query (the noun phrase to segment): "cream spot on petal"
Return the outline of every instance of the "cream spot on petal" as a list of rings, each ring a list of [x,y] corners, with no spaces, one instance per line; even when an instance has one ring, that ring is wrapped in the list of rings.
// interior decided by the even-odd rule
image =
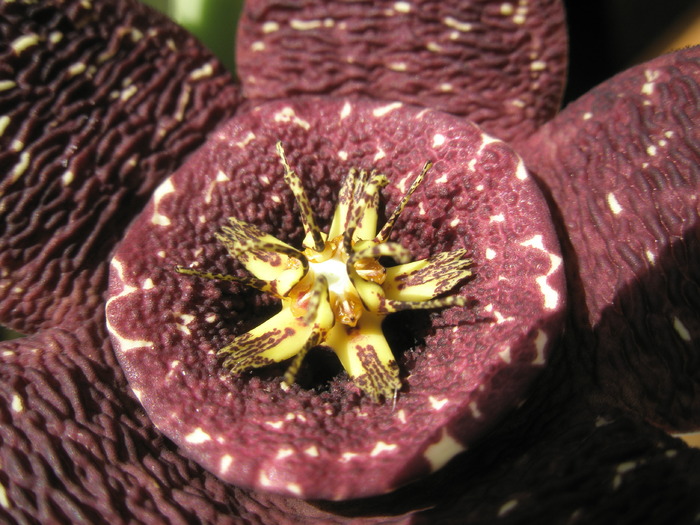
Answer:
[[[433,138],[433,146],[434,148],[439,147],[445,144],[446,138],[444,135],[440,134],[435,134]]]
[[[397,419],[402,423],[405,424],[407,420],[405,410],[401,409],[396,414]]]
[[[256,136],[254,132],[250,131],[248,131],[247,135],[240,141],[236,142],[236,146],[240,148],[244,148],[246,146],[256,138]]]
[[[594,115],[590,112],[587,112],[582,115],[583,120],[590,120],[593,116]]]
[[[487,260],[493,260],[497,255],[497,254],[493,249],[489,248],[488,247],[485,251],[485,256]]]
[[[230,454],[226,454],[221,457],[219,465],[219,473],[222,475],[226,474],[229,470],[233,462],[233,458]]]
[[[266,472],[262,471],[260,471],[258,479],[259,480],[259,484],[264,487],[271,487],[273,486],[273,482],[268,476]]]
[[[306,130],[310,130],[310,123],[304,120],[297,117],[295,112],[292,107],[287,106],[278,112],[274,116],[274,121],[280,123],[292,123],[301,127]]]
[[[501,213],[502,214],[495,215],[490,217],[490,222],[504,222],[505,220],[505,218],[503,214]]]
[[[13,50],[18,55],[27,49],[38,44],[40,42],[40,38],[37,34],[33,33],[28,34],[24,35],[17,38],[9,45]]]
[[[278,31],[280,27],[278,23],[274,21],[270,21],[266,22],[262,25],[262,29],[263,33],[267,34]]]
[[[65,186],[69,186],[74,180],[74,174],[71,170],[67,170],[61,177],[63,185]]]
[[[266,49],[266,46],[264,42],[260,41],[255,41],[250,47],[251,51],[258,52],[262,51]]]
[[[429,446],[424,452],[424,456],[431,466],[433,472],[441,468],[451,459],[456,455],[466,449],[463,445],[450,436],[446,429],[443,428],[441,437],[439,441]]]
[[[527,171],[525,166],[522,160],[520,162],[519,160],[516,170],[516,176],[519,180],[523,181],[527,179],[528,177]]]
[[[266,421],[264,424],[274,429],[280,429],[284,426],[285,422],[282,420],[279,420],[275,421]]]
[[[13,167],[10,173],[10,182],[13,183],[17,181],[26,171],[30,163],[31,158],[29,152],[23,152],[20,156],[19,160]]]
[[[645,253],[646,257],[648,261],[652,266],[655,265],[656,261],[656,257],[654,253],[650,250],[647,250]]]
[[[382,441],[378,441],[370,454],[371,457],[375,457],[381,454],[393,451],[397,449],[399,445],[393,444],[389,444]]]
[[[307,448],[304,451],[305,454],[311,457],[317,457],[319,456],[319,452],[316,446],[312,445]]]
[[[403,106],[402,102],[395,102],[379,107],[375,108],[372,113],[374,117],[380,118],[385,116],[391,112]]]
[[[284,459],[293,455],[294,455],[295,451],[293,449],[289,448],[283,448],[279,449],[276,455],[276,460]]]
[[[340,460],[342,462],[348,462],[359,455],[359,454],[355,452],[351,452],[347,451],[349,452],[345,452],[341,455]]]
[[[11,121],[10,117],[3,115],[4,116],[0,116],[0,137],[2,137],[4,133]]]
[[[531,71],[542,71],[546,69],[547,69],[547,63],[543,61],[533,61],[530,65],[530,66]]]
[[[537,336],[535,340],[535,348],[537,353],[535,358],[532,362],[533,365],[544,365],[546,362],[544,355],[545,348],[548,341],[548,337],[546,333],[542,330],[538,330]]]
[[[403,13],[407,13],[411,11],[411,4],[407,2],[401,1],[394,3],[394,9],[398,12]]]
[[[350,102],[346,101],[343,106],[341,110],[340,116],[341,120],[343,120],[349,116],[352,112],[353,108]]]
[[[473,24],[468,22],[462,21],[450,16],[446,16],[442,21],[444,25],[460,32],[470,32],[473,28]]]
[[[295,483],[289,483],[285,485],[286,489],[291,493],[299,497],[303,496],[303,490],[301,486],[299,484]]]
[[[374,157],[374,162],[376,162],[386,157],[386,153],[382,148],[378,148],[378,150]]]
[[[207,63],[194,70],[190,73],[189,78],[194,81],[210,77],[214,74],[214,68],[212,63]]]
[[[514,499],[508,501],[502,505],[499,509],[498,514],[498,518],[503,517],[512,511],[519,504],[518,500]]]
[[[394,71],[400,72],[404,72],[407,71],[408,67],[406,63],[404,62],[392,62],[387,65],[388,68]]]
[[[295,30],[302,31],[306,31],[316,29],[322,27],[331,27],[334,25],[334,21],[332,19],[318,20],[308,20],[292,19],[289,23],[291,28]]]
[[[623,210],[623,209],[619,202],[613,193],[609,193],[607,196],[607,201],[609,209],[613,212],[614,215],[619,215]]]
[[[511,363],[512,359],[511,354],[511,349],[509,346],[505,348],[498,354],[501,359],[506,363]]]
[[[689,331],[679,318],[674,316],[673,321],[673,326],[675,330],[682,339],[687,342],[692,342],[692,337]]]
[[[24,411],[24,404],[22,399],[18,394],[14,394],[12,398],[11,407],[12,410],[16,413],[20,413]]]
[[[433,396],[429,396],[428,400],[429,400],[430,403],[432,408],[436,411],[440,411],[441,410],[448,404],[449,400],[446,398],[441,398],[439,399]]]
[[[171,223],[170,219],[166,216],[161,214],[158,209],[163,198],[167,195],[175,192],[175,188],[171,179],[168,178],[156,189],[153,195],[153,203],[154,211],[151,220],[154,225],[167,226]]]
[[[202,444],[211,440],[211,436],[205,432],[202,428],[198,427],[193,431],[189,434],[185,436],[185,441],[192,444]]]
[[[647,147],[646,151],[649,156],[655,156],[657,153],[657,149],[655,145],[651,145]]]
[[[342,160],[344,161],[348,159],[348,152],[343,150],[340,150],[338,153],[338,157]]]
[[[555,309],[558,305],[559,301],[559,293],[550,286],[548,282],[548,278],[551,273],[549,274],[537,277],[536,280],[544,297],[544,304],[545,308],[551,310]]]
[[[469,407],[473,417],[476,419],[480,419],[483,416],[478,407],[477,402],[473,401],[469,403]]]
[[[500,7],[500,11],[501,15],[505,16],[509,16],[513,14],[514,12],[514,8],[512,4],[508,3],[502,3]]]
[[[4,485],[0,484],[0,504],[3,508],[7,509],[11,508],[11,504],[9,499],[5,488]]]

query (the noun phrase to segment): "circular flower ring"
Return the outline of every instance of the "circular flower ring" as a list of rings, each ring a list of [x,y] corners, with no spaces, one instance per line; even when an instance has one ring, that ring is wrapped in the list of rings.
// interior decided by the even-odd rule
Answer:
[[[117,354],[131,384],[155,425],[213,473],[232,483],[314,499],[345,499],[381,494],[438,469],[491,426],[510,407],[521,400],[526,384],[545,365],[548,351],[560,332],[565,297],[562,261],[547,206],[521,160],[508,147],[467,122],[448,115],[394,104],[307,98],[270,103],[229,121],[179,170],[156,190],[152,201],[130,229],[113,260],[107,320]],[[324,364],[322,358],[301,360],[309,349],[322,345],[336,352],[347,373],[307,379],[305,388],[293,383],[294,376]],[[178,264],[180,273],[238,281],[234,286],[183,277],[173,270]],[[281,300],[282,309],[273,315],[264,306],[271,295]],[[437,298],[470,277],[467,268],[475,270],[458,295]],[[416,315],[416,308],[447,308],[444,312]],[[294,357],[284,373],[270,365]],[[267,298],[249,292],[251,287],[267,292]],[[466,309],[468,297],[477,305]]]

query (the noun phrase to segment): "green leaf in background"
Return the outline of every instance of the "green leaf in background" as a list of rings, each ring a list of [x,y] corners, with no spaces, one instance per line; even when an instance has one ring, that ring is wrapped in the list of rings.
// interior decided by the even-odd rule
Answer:
[[[206,47],[212,51],[231,72],[235,74],[235,44],[236,28],[244,0],[141,0],[145,3],[163,12],[200,39]]]

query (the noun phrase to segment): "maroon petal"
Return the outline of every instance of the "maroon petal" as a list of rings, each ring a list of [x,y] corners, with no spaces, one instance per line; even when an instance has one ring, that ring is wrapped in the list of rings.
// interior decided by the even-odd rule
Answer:
[[[103,329],[81,327],[72,332],[54,328],[41,334],[2,344],[0,351],[0,433],[2,437],[0,485],[0,520],[4,523],[69,523],[157,523],[165,518],[180,523],[189,522],[197,517],[212,523],[228,521],[221,516],[233,513],[237,490],[222,484],[182,457],[154,429],[129,391],[122,373],[111,354]]]
[[[522,398],[524,385],[544,366],[549,348],[558,334],[563,305],[563,270],[554,231],[543,199],[516,155],[506,145],[487,136],[473,124],[443,113],[389,104],[311,98],[270,103],[231,120],[173,176],[160,185],[148,207],[130,229],[113,260],[107,316],[113,341],[125,373],[154,423],[202,465],[234,484],[309,498],[342,499],[386,492],[436,469],[482,434],[506,409]],[[232,273],[231,258],[214,236],[230,215],[249,222],[287,242],[299,246],[304,235],[291,192],[286,188],[274,144],[283,141],[290,163],[301,174],[319,223],[327,227],[341,179],[351,167],[376,168],[389,178],[387,209],[391,210],[427,159],[435,162],[427,181],[415,193],[391,236],[409,248],[416,259],[450,249],[467,248],[475,262],[475,277],[461,291],[478,302],[475,308],[452,308],[438,314],[405,312],[387,320],[384,327],[399,359],[405,386],[396,403],[375,404],[338,371],[333,358],[322,351],[305,362],[307,381],[286,391],[281,383],[283,366],[243,375],[230,375],[215,356],[216,350],[274,313],[269,300],[236,285],[188,278],[174,272],[174,266],[195,264],[204,271]]]
[[[473,451],[424,481],[385,497],[337,504],[306,502],[268,494],[246,492],[221,482],[180,455],[173,445],[154,430],[133,396],[129,395],[123,374],[110,358],[102,331],[83,327],[68,333],[59,329],[0,345],[0,522],[61,523],[82,521],[92,523],[192,523],[329,524],[424,523],[465,523],[466,517],[485,523],[501,515],[517,522],[564,522],[575,513],[584,522],[608,522],[632,511],[630,522],[642,515],[645,523],[689,522],[700,510],[696,496],[700,485],[700,453],[633,421],[599,416],[550,400],[552,382],[537,391],[538,402],[530,402]]]
[[[67,329],[92,316],[101,308],[107,275],[106,259],[135,213],[140,210],[156,185],[205,139],[206,133],[235,110],[239,96],[220,64],[185,31],[133,0],[117,2],[107,0],[73,1],[5,2],[0,3],[0,269],[0,320],[23,333],[59,324]]]
[[[654,423],[676,429],[696,428],[700,422],[700,126],[700,46],[662,57],[624,72],[580,99],[537,133],[524,150],[528,164],[548,188],[561,220],[575,308],[575,326],[568,339],[572,346],[582,348],[581,358],[587,363],[609,401],[636,410]]]
[[[104,331],[103,317],[98,329],[92,323],[71,331],[56,329],[0,345],[0,522],[5,523],[202,523],[215,524],[262,523],[279,524],[344,523],[342,516],[337,518],[306,503],[267,494],[248,493],[222,482],[182,456],[173,444],[156,431],[129,390],[121,370],[115,361]],[[368,519],[367,524],[385,520]]]
[[[442,110],[470,118],[489,132],[509,141],[526,138],[540,125],[552,117],[559,107],[565,81],[567,40],[562,3],[557,0],[537,0],[526,2],[484,0],[398,1],[352,2],[255,0],[246,3],[239,27],[237,49],[237,66],[246,96],[253,99],[269,99],[301,94],[357,95],[386,100],[397,100]]]

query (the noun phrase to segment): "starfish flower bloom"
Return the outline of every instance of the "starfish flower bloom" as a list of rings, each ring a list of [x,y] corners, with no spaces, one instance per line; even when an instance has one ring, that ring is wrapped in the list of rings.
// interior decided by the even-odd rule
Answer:
[[[77,1],[5,2],[0,5],[0,163],[4,168],[0,190],[0,313],[3,323],[29,335],[0,348],[0,516],[6,522],[433,523],[620,520],[688,523],[697,517],[700,455],[660,429],[679,431],[698,429],[698,174],[700,51],[693,47],[638,66],[600,86],[555,116],[565,71],[563,13],[559,2],[377,2],[373,4],[249,1],[242,20],[239,53],[241,90],[189,35],[136,2]],[[330,364],[330,377],[301,377],[326,357],[309,351],[293,385],[281,381],[286,365],[224,376],[216,352],[275,313],[269,296],[248,287],[180,276],[159,253],[180,254],[176,264],[194,271],[251,280],[245,252],[215,241],[230,216],[293,246],[301,269],[317,253],[292,209],[297,204],[273,149],[282,140],[291,166],[300,173],[320,224],[331,225],[342,178],[352,169],[386,173],[385,202],[396,207],[427,159],[435,162],[396,224],[400,243],[419,259],[434,261],[438,254],[467,249],[473,277],[453,288],[455,298],[475,296],[478,308],[457,307],[415,318],[412,335],[387,316],[385,334],[404,374],[396,405],[373,401]],[[431,475],[384,496],[347,502],[307,501],[290,496],[316,494],[284,470],[296,458],[322,456],[304,434],[287,450],[273,436],[286,426],[334,407],[317,423],[359,434],[398,430],[372,449],[340,455],[344,495],[362,495],[363,483],[377,493],[433,471]],[[226,402],[242,411],[256,403],[271,410],[250,424],[248,437],[270,443],[267,467],[254,469],[244,450],[262,451],[259,441],[242,442],[240,455],[222,456],[218,435],[191,426],[195,412],[232,392],[231,385],[253,395]],[[485,362],[504,372],[480,392],[478,380],[457,410],[430,389],[459,371],[453,383],[473,381],[482,361],[450,351],[465,346],[465,324],[486,347],[495,327],[512,348],[494,347]],[[411,414],[428,434],[417,448],[422,459],[389,481],[357,473],[356,466],[387,466],[409,429],[386,423]],[[554,224],[559,232],[571,306],[562,343],[553,344],[556,323],[531,325],[562,281],[555,268]],[[114,315],[120,303],[141,302],[139,310],[122,309],[120,363],[107,333],[104,309],[109,292]],[[514,151],[464,120],[464,116],[515,146],[544,192],[554,220],[542,211],[543,199]],[[130,345],[149,339],[183,357],[162,362]],[[504,173],[513,177],[487,176],[484,187],[438,183],[465,179],[464,173]],[[524,401],[500,422],[493,418],[522,397],[537,367],[543,370]],[[270,419],[280,399],[300,400],[298,410]],[[193,399],[157,392],[165,377]],[[228,431],[235,426],[226,410],[208,413]],[[424,412],[409,403],[421,391],[428,402]],[[388,286],[355,276],[362,283],[390,295]],[[222,472],[234,472],[243,488],[224,482]],[[109,261],[116,252],[112,291],[108,292]],[[138,333],[147,310],[152,333]],[[540,330],[553,337],[541,355],[542,341]],[[503,314],[506,303],[528,311]],[[471,450],[445,464],[464,444]],[[386,262],[382,253],[370,252],[370,261]],[[490,300],[513,292],[509,302]],[[475,427],[482,439],[467,440]],[[532,363],[550,355],[546,367]],[[274,401],[264,389],[276,385]],[[290,101],[299,94],[322,96]]]
[[[304,357],[311,348],[323,343],[335,351],[349,375],[374,400],[395,396],[401,386],[396,362],[386,339],[382,334],[381,324],[387,314],[404,310],[434,308],[467,304],[462,297],[435,298],[472,274],[467,268],[471,264],[464,249],[441,253],[431,258],[410,263],[410,255],[401,245],[387,242],[399,215],[431,166],[427,163],[385,225],[377,231],[379,190],[388,183],[387,177],[375,172],[350,170],[343,183],[328,234],[320,232],[299,177],[287,162],[282,143],[277,143],[277,149],[285,169],[285,180],[296,197],[305,231],[304,250],[299,251],[255,227],[232,217],[217,237],[233,257],[239,258],[254,278],[245,279],[178,268],[179,273],[223,280],[236,281],[277,296],[283,303],[282,311],[261,325],[237,338],[217,352],[227,357],[223,364],[234,373],[295,357],[284,378],[287,385],[292,384]],[[378,260],[383,256],[401,260],[403,264],[386,269]]]

